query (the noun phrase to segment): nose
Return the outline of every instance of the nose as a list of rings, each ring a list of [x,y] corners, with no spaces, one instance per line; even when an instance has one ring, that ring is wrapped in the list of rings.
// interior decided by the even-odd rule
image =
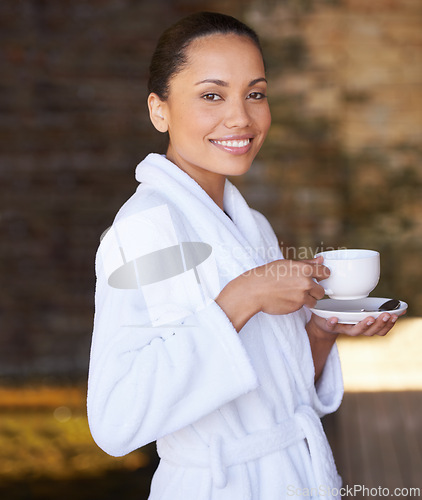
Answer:
[[[226,117],[225,124],[227,128],[240,128],[245,127],[251,124],[251,117],[248,111],[247,106],[247,102],[242,99],[237,99],[230,103],[228,108]]]

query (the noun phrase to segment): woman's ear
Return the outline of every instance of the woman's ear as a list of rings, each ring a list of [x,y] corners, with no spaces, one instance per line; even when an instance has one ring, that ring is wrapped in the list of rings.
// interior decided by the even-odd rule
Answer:
[[[151,122],[158,131],[164,133],[168,131],[168,126],[167,121],[165,117],[165,109],[166,107],[165,102],[160,99],[156,93],[150,93],[147,100],[150,118]]]

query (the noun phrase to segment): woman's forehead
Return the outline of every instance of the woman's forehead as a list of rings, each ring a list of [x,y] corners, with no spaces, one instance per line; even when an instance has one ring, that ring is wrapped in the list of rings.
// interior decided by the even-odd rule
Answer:
[[[224,47],[235,47],[236,49],[249,50],[253,47],[258,53],[259,50],[255,43],[248,37],[244,35],[240,35],[233,33],[216,33],[203,36],[195,39],[191,41],[186,50],[186,53],[188,57],[193,55],[198,52],[203,53],[209,52]]]
[[[255,77],[264,76],[264,65],[261,52],[252,40],[245,36],[233,34],[212,34],[193,40],[186,50],[186,65],[184,69],[193,72],[205,75],[211,71],[223,72],[229,69],[233,70],[236,65],[241,69],[247,70],[252,69],[261,73]]]

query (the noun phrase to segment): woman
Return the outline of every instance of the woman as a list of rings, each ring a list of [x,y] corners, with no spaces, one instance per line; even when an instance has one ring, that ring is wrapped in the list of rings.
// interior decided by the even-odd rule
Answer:
[[[317,282],[330,273],[318,258],[307,262],[284,261],[270,225],[261,214],[251,209],[226,176],[247,173],[268,132],[270,120],[264,64],[258,38],[251,29],[230,16],[203,12],[186,17],[163,34],[151,61],[148,103],[151,121],[158,131],[169,134],[166,156],[151,154],[137,166],[138,189],[120,210],[110,230],[103,236],[97,257],[96,309],[89,376],[88,415],[93,438],[108,453],[119,457],[155,440],[161,461],[152,481],[150,499],[249,499],[272,500],[312,491],[314,496],[337,497],[341,483],[319,417],[338,408],[343,393],[340,367],[335,341],[338,334],[385,335],[398,317],[385,313],[377,319],[369,318],[356,325],[340,325],[335,317],[325,321],[308,313],[325,292]]]

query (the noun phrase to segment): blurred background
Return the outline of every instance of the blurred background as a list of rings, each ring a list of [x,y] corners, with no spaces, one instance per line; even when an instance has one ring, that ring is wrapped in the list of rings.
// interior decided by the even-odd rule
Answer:
[[[266,58],[273,123],[267,140],[251,171],[241,178],[232,178],[251,206],[263,212],[270,220],[288,258],[306,258],[329,247],[373,248],[381,252],[381,280],[373,295],[404,299],[409,305],[408,314],[386,339],[340,339],[339,346],[343,362],[346,391],[343,407],[325,423],[341,472],[347,483],[379,486],[422,487],[422,367],[422,85],[422,3],[418,0],[215,0],[2,0],[0,7],[0,444],[0,493],[4,499],[27,499],[78,498],[147,498],[151,473],[156,463],[154,444],[117,460],[106,455],[93,444],[86,421],[85,396],[93,314],[94,260],[101,233],[110,225],[117,210],[136,188],[133,169],[150,152],[164,152],[164,141],[149,122],[146,104],[149,61],[160,32],[181,17],[197,10],[219,11],[236,16],[259,32]],[[353,454],[348,445],[351,433],[357,436]],[[376,415],[381,426],[366,425]]]

